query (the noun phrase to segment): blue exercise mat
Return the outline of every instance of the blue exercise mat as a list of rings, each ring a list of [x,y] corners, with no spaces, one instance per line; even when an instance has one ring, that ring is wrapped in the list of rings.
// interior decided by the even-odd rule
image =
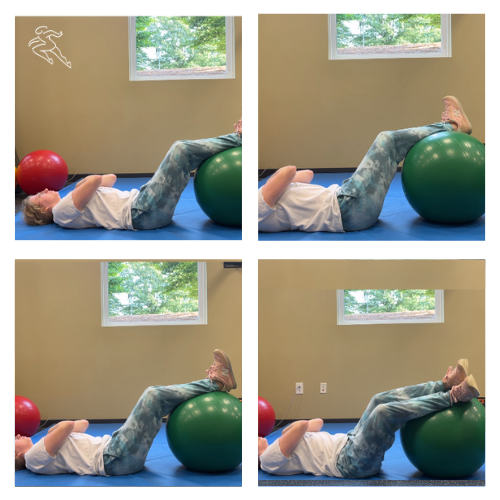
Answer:
[[[312,233],[297,231],[290,231],[278,233],[259,233],[259,241],[400,241],[485,241],[485,215],[472,223],[451,225],[439,224],[427,221],[421,217],[411,208],[404,195],[401,180],[401,173],[398,172],[392,182],[385,200],[382,212],[376,224],[368,229],[360,231],[341,233],[318,232]],[[343,180],[351,176],[347,173],[320,173],[314,175],[313,183],[327,187],[333,184],[341,185]],[[259,181],[259,187],[265,184],[267,178]]]
[[[431,485],[437,481],[436,479],[423,474],[414,467],[406,457],[401,445],[399,430],[396,434],[395,444],[386,452],[382,468],[378,475],[360,481],[356,480],[357,484],[364,483],[368,486],[371,481],[420,481],[427,486]],[[316,476],[309,474],[303,474],[287,476],[272,475],[259,469],[258,476],[259,484],[265,486],[267,481],[272,482],[279,481],[281,486],[285,480],[294,483],[298,481],[305,480],[308,482],[315,481],[346,481],[350,482],[355,480],[323,476]],[[346,433],[354,428],[355,423],[338,423],[334,424],[324,424],[323,430],[331,434],[340,433]],[[455,480],[452,482],[460,484],[460,481],[485,481],[485,464],[477,472],[468,478],[461,480]],[[270,444],[281,436],[282,429],[279,429],[266,438]],[[270,487],[275,484],[269,484]]]
[[[213,222],[203,213],[196,200],[194,190],[193,178],[190,178],[188,185],[182,194],[174,214],[173,221],[169,226],[160,229],[136,231],[122,230],[108,230],[103,228],[73,229],[62,228],[54,224],[36,227],[27,225],[23,220],[20,213],[15,216],[15,240],[241,240],[242,236],[241,228],[220,225]],[[119,178],[114,187],[123,190],[138,189],[150,179],[148,178]],[[75,188],[75,183],[63,189],[60,193],[63,197]]]
[[[154,440],[146,461],[145,468],[137,473],[124,476],[80,476],[76,474],[46,475],[36,474],[28,470],[15,471],[15,486],[45,486],[49,487],[64,486],[97,486],[101,487],[114,486],[126,487],[133,486],[152,486],[156,487],[175,486],[242,486],[242,465],[231,471],[222,473],[204,473],[192,471],[181,465],[172,454],[168,446],[166,436],[166,424],[163,424],[158,434]],[[122,425],[120,424],[91,424],[86,433],[96,436],[110,435]],[[34,444],[47,434],[47,429],[35,435],[32,439]]]

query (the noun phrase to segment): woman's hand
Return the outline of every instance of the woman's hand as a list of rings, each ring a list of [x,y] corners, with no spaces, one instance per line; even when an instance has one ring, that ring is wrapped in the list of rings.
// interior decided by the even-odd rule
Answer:
[[[112,187],[115,183],[117,179],[116,175],[112,174],[106,174],[102,175],[102,181],[100,186],[103,187]]]
[[[314,175],[313,171],[309,170],[299,170],[301,171],[297,171],[295,176],[292,182],[306,183],[307,184],[311,183],[312,179],[313,179]]]
[[[308,427],[308,432],[320,432],[322,428],[324,423],[322,419],[316,418],[317,419],[313,419],[309,420]]]
[[[74,427],[73,432],[78,433],[85,433],[89,426],[89,422],[86,420],[78,420],[74,422],[75,426]]]
[[[307,432],[320,432],[323,426],[323,420],[318,418],[314,419],[312,419],[308,421]],[[296,425],[300,425],[303,421],[296,421],[294,422],[293,422],[282,431],[282,435],[286,434],[289,431]]]
[[[85,433],[88,428],[89,424],[90,423],[86,420],[78,420],[74,421],[69,421],[74,423],[74,427],[72,432],[81,433]],[[47,433],[48,434],[52,433],[54,431],[66,422],[69,422],[67,421],[62,421],[49,428],[49,429]]]

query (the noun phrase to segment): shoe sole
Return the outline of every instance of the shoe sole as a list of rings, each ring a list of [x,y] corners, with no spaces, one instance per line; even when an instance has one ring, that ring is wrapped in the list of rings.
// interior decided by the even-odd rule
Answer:
[[[477,395],[473,397],[475,397],[479,396],[480,392],[478,388],[478,386],[473,376],[474,375],[469,375],[466,380],[467,380],[467,383],[470,388],[473,388],[477,391]]]
[[[468,130],[467,134],[469,134],[470,135],[472,131],[472,127],[470,122],[467,116],[464,111],[462,106],[460,102],[456,97],[452,96],[445,96],[443,99],[443,103],[445,99],[446,100],[452,101],[454,105],[459,108],[460,112],[461,112],[467,126]]]
[[[224,357],[224,359],[229,368],[229,372],[231,380],[231,382],[233,385],[232,390],[237,388],[237,384],[234,375],[232,368],[231,363],[227,355],[222,351],[218,349],[214,350]]]
[[[468,360],[466,359],[460,359],[459,361],[458,359],[457,365],[461,365],[464,369],[467,376],[469,374],[468,369]]]

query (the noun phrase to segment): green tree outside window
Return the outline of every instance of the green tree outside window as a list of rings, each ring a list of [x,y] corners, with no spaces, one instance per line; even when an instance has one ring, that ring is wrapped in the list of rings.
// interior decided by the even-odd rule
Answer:
[[[395,313],[400,312],[423,311],[430,311],[435,309],[435,290],[419,290],[413,289],[405,290],[397,289],[393,290],[385,289],[373,289],[371,290],[344,290],[344,310],[346,316],[356,314]]]
[[[110,317],[122,316],[155,315],[183,312],[198,312],[198,262],[108,262],[108,309]]]
[[[226,66],[226,33],[225,16],[186,16],[182,17],[150,16],[138,16],[136,20],[136,51],[137,71],[143,71],[155,69],[168,69],[214,67]],[[151,51],[146,49],[156,49]]]
[[[369,47],[385,45],[429,44],[441,42],[441,14],[336,14],[337,48],[358,47]],[[357,26],[357,30],[353,30],[353,26]]]

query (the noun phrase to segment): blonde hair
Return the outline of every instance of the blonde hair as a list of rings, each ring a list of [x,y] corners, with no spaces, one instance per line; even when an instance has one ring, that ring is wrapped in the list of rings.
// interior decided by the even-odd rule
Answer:
[[[22,208],[23,218],[25,222],[29,225],[35,226],[42,225],[46,225],[54,222],[53,217],[52,211],[42,209],[31,201],[31,197],[28,197],[22,201]]]
[[[24,456],[23,457],[19,456],[18,457],[16,453],[15,458],[15,470],[22,470],[26,468],[26,462]]]

